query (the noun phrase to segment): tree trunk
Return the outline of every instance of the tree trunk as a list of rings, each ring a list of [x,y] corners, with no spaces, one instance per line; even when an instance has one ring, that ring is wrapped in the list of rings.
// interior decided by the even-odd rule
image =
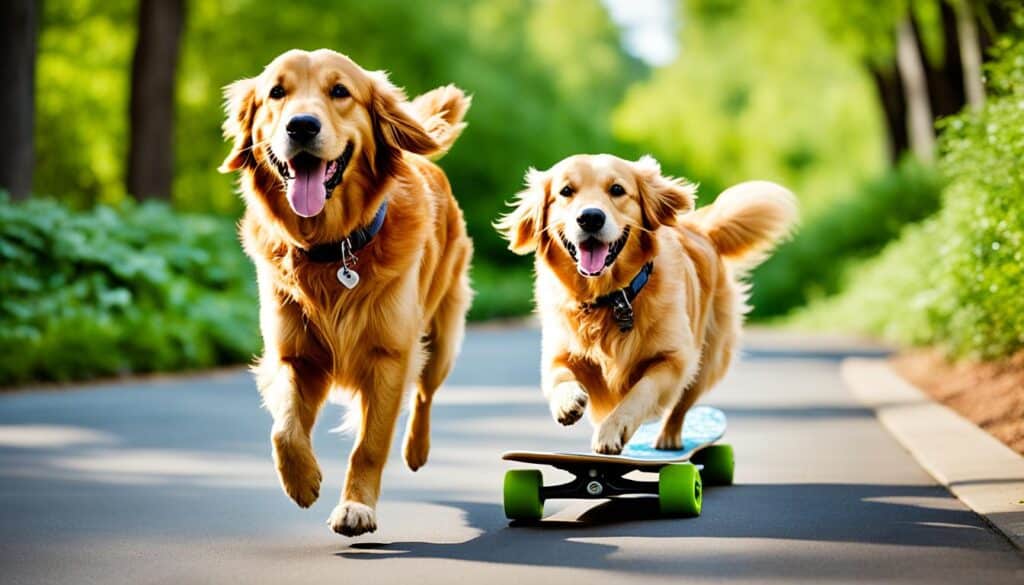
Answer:
[[[929,163],[934,160],[934,152],[935,138],[932,112],[927,85],[925,69],[909,13],[900,23],[897,30],[897,62],[904,91],[904,97],[907,107],[907,121],[908,133],[911,149],[917,158],[923,162]]]
[[[911,18],[918,53],[922,56],[929,100],[933,120],[960,112],[967,103],[966,93],[963,84],[964,77],[957,33],[957,18],[954,10],[946,1],[939,2],[943,40],[943,58],[941,63],[932,63],[924,57],[925,53],[920,30],[915,19]]]
[[[890,159],[893,164],[898,163],[902,156],[909,148],[909,142],[904,95],[898,72],[892,69],[887,70],[871,68],[870,72],[875,85],[881,107],[885,117]]]
[[[175,82],[180,41],[184,20],[184,0],[141,0],[138,19],[138,34],[132,66],[130,113],[130,131],[127,191],[138,199],[159,198],[169,199],[171,195],[174,155],[173,149]]]
[[[977,109],[983,105],[985,97],[981,65],[982,59],[977,25],[969,0],[955,0],[956,22],[959,50],[962,64],[963,84],[966,91],[967,101],[971,107]]]
[[[37,28],[39,7],[34,0],[4,0],[0,21],[0,146],[0,189],[8,191],[15,200],[26,198],[31,191],[34,159],[34,108],[35,66],[37,47]]]

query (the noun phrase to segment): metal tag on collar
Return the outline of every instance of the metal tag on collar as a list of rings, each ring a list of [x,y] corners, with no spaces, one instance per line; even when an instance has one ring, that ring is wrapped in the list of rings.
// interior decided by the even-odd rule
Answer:
[[[628,332],[632,330],[634,325],[634,311],[624,290],[621,294],[614,297],[612,301],[612,307],[613,317],[621,332]]]
[[[355,264],[358,259],[352,251],[350,240],[347,238],[341,242],[342,265],[337,272],[337,277],[340,283],[348,289],[352,289],[358,285],[360,280],[359,274],[350,266]]]

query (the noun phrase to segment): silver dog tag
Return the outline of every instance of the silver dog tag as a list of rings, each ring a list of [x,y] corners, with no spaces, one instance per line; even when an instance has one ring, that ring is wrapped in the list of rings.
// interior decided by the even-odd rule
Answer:
[[[340,283],[349,289],[352,289],[359,284],[360,277],[358,273],[346,266],[342,266],[337,272],[337,277]]]

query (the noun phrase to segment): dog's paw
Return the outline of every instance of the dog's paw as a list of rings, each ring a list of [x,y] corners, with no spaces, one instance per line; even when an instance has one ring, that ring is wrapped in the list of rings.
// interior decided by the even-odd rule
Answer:
[[[659,435],[655,442],[655,448],[661,450],[680,450],[683,446],[681,432],[667,433],[663,430]]]
[[[597,427],[594,433],[591,446],[593,451],[600,454],[604,454],[615,455],[620,453],[635,430],[623,422],[617,420],[613,417],[609,417]]]
[[[286,433],[275,433],[272,438],[273,450],[273,456],[281,484],[285,492],[302,508],[308,508],[318,499],[322,478],[321,472],[308,440],[296,440]]]
[[[589,399],[587,394],[577,382],[563,382],[555,387],[551,395],[550,406],[552,414],[556,421],[567,426],[576,423],[583,415]]]
[[[410,469],[415,472],[420,468],[425,465],[428,459],[430,447],[430,440],[429,435],[425,435],[421,436],[414,432],[409,432],[406,436],[403,448],[403,458]]]
[[[377,527],[374,509],[362,503],[351,501],[344,501],[335,507],[330,516],[327,523],[334,532],[347,536],[354,536],[375,531]]]

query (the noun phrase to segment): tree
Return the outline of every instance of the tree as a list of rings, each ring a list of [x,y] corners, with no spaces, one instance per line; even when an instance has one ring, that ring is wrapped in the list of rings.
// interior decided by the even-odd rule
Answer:
[[[35,0],[9,0],[4,3],[3,17],[0,21],[0,142],[4,149],[0,156],[0,189],[6,189],[15,200],[27,197],[32,187],[33,157],[35,63],[37,47],[38,6]]]
[[[909,149],[924,160],[931,160],[934,136],[931,126],[936,120],[958,113],[968,102],[978,108],[984,99],[982,68],[987,49],[998,35],[1009,28],[1012,0],[836,0],[814,4],[831,33],[859,58],[875,82],[880,104],[886,117],[891,159],[895,164]]]
[[[900,23],[897,30],[897,62],[904,91],[904,100],[907,110],[908,135],[912,152],[921,162],[931,162],[934,157],[935,136],[929,90],[923,62],[911,17],[909,13]]]
[[[978,30],[969,0],[955,0],[954,8],[956,16],[959,49],[963,66],[963,80],[968,102],[975,109],[980,108],[984,101],[984,87],[981,67],[982,57]]]
[[[138,35],[132,65],[130,111],[130,134],[128,160],[127,191],[140,200],[152,197],[170,199],[173,179],[174,155],[173,145],[174,127],[175,83],[181,36],[184,22],[184,0],[141,0],[138,16]]]

